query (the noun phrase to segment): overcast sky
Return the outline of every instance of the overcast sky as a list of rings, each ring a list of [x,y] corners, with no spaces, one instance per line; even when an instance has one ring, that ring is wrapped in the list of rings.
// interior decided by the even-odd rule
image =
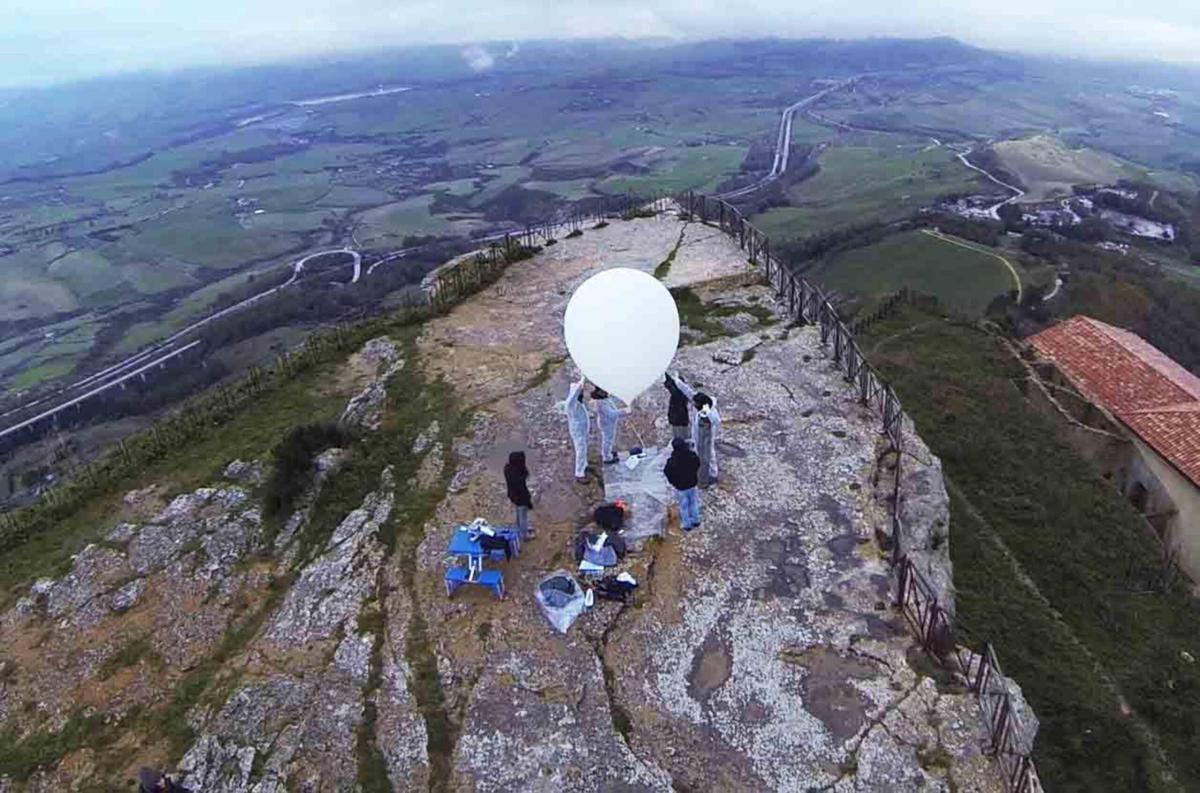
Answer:
[[[1200,0],[861,0],[479,0],[6,0],[0,19],[0,86],[40,84],[140,69],[265,62],[300,55],[407,44],[608,36],[701,38],[725,36],[845,37],[950,35],[989,48],[1103,58],[1200,62]]]

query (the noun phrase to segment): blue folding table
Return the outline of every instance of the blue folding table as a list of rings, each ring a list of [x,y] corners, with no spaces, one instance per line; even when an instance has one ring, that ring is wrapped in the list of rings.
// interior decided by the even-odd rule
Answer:
[[[465,584],[476,584],[490,589],[501,599],[504,595],[504,585],[502,573],[498,570],[487,570],[483,568],[483,559],[490,553],[483,548],[478,539],[471,539],[472,531],[463,525],[456,529],[449,542],[448,553],[457,558],[466,558],[467,566],[454,566],[447,569],[445,576],[447,595],[451,596],[458,588]],[[519,538],[514,541],[505,536],[515,550],[519,549]],[[503,532],[497,532],[497,536],[504,536]],[[503,554],[503,550],[492,552]]]

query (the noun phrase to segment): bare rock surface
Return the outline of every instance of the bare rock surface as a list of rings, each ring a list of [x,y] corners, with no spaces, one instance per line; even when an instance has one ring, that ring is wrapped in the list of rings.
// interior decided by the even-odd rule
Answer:
[[[716,229],[661,218],[623,223],[561,242],[532,261],[512,265],[499,283],[428,324],[418,344],[427,376],[446,378],[466,403],[479,406],[476,424],[455,446],[459,467],[418,552],[417,589],[427,614],[449,716],[462,713],[451,763],[455,788],[482,790],[700,790],[1002,790],[1001,783],[979,748],[982,728],[975,700],[962,692],[942,692],[908,662],[914,643],[890,603],[891,577],[873,528],[887,517],[872,488],[879,421],[861,405],[829,361],[814,329],[794,329],[762,315],[770,293],[746,284],[745,256]],[[717,395],[725,423],[721,482],[703,493],[703,528],[683,537],[673,516],[666,536],[620,564],[643,583],[637,609],[602,602],[560,637],[537,611],[533,588],[544,573],[571,562],[569,542],[603,497],[608,471],[592,451],[592,483],[579,486],[571,477],[572,450],[558,405],[572,376],[557,328],[569,294],[584,278],[608,266],[654,267],[675,249],[668,283],[693,286],[704,300],[719,294],[729,336],[681,350],[679,366],[691,381]],[[504,602],[468,588],[448,600],[440,583],[453,526],[480,516],[501,524],[509,519],[500,468],[512,449],[526,450],[536,498],[531,520],[539,535],[503,568],[508,595]],[[666,443],[666,392],[652,387],[623,425],[619,448]],[[937,514],[936,491],[923,511]]]
[[[890,603],[892,580],[876,532],[887,516],[875,486],[879,420],[857,402],[810,328],[790,328],[770,311],[771,295],[754,282],[743,253],[719,230],[665,214],[585,231],[509,268],[499,281],[424,326],[413,356],[386,336],[371,340],[336,374],[338,394],[354,395],[343,420],[366,429],[385,426],[388,379],[407,365],[448,384],[472,421],[456,438],[446,415],[413,428],[400,452],[414,456],[402,482],[381,462],[343,514],[330,515],[318,498],[335,476],[364,474],[357,448],[323,452],[290,521],[265,527],[255,491],[264,478],[261,464],[234,460],[207,486],[176,495],[169,481],[132,492],[65,570],[37,581],[0,619],[0,729],[15,736],[51,736],[85,712],[121,738],[102,750],[81,747],[18,783],[0,779],[0,791],[68,789],[131,777],[139,764],[176,764],[191,790],[221,793],[359,790],[370,781],[396,790],[663,791],[677,790],[998,791],[1002,786],[981,750],[981,724],[974,698],[921,674],[913,642]],[[573,480],[573,450],[558,406],[574,376],[558,329],[571,290],[596,271],[621,266],[652,272],[670,258],[664,281],[693,289],[721,321],[689,334],[677,362],[687,380],[716,395],[724,421],[720,481],[703,493],[703,528],[684,536],[652,461],[653,500],[631,499],[649,538],[617,565],[641,582],[635,606],[600,601],[562,636],[539,613],[533,589],[547,571],[574,566],[571,542],[599,502],[630,491],[630,476],[600,464],[595,434],[587,484]],[[506,599],[470,586],[448,598],[442,582],[453,528],[481,516],[500,526],[512,520],[501,471],[510,450],[527,451],[537,535],[503,569]],[[906,546],[950,593],[946,498],[936,460],[905,467],[903,515],[914,526]],[[623,422],[618,449],[666,445],[666,391],[655,386]],[[176,744],[143,727],[171,711]]]
[[[378,429],[382,420],[387,391],[386,385],[389,378],[404,368],[406,362],[401,356],[401,350],[394,341],[386,337],[379,337],[369,341],[351,360],[350,369],[368,380],[361,391],[349,401],[340,420],[345,426],[360,427],[373,431]]]
[[[240,487],[202,488],[177,496],[145,524],[123,522],[103,531],[104,542],[88,545],[72,558],[70,569],[58,579],[41,579],[32,586],[29,596],[0,617],[4,655],[13,670],[4,684],[7,700],[31,703],[32,708],[2,712],[5,727],[18,733],[60,729],[80,708],[103,708],[112,721],[135,709],[156,704],[182,674],[211,652],[236,614],[235,600],[253,597],[267,585],[263,570],[247,561],[261,540],[261,519],[257,506]],[[70,779],[73,772],[61,769],[46,779]]]
[[[323,554],[304,568],[266,629],[265,640],[281,648],[302,647],[316,641],[328,639],[345,627],[348,620],[358,614],[362,602],[375,587],[375,575],[383,558],[383,549],[375,537],[390,515],[394,499],[394,484],[390,469],[386,469],[381,476],[380,488],[369,495],[360,507],[350,513],[335,530]]]
[[[890,569],[874,541],[873,523],[881,518],[871,487],[879,420],[863,410],[837,371],[826,360],[814,330],[773,328],[751,361],[725,367],[712,365],[745,345],[742,337],[685,349],[678,358],[682,375],[718,398],[724,424],[720,483],[703,493],[703,527],[683,539],[669,568],[656,561],[652,597],[639,609],[630,611],[610,634],[606,655],[613,670],[615,699],[631,716],[633,750],[669,769],[675,781],[693,789],[713,784],[714,774],[722,789],[806,790],[816,788],[888,790],[999,789],[978,744],[983,735],[972,695],[938,694],[932,680],[920,676],[906,660],[913,641],[890,606]],[[947,750],[939,732],[945,722],[967,724],[974,739]],[[921,752],[946,749],[947,768],[922,763]],[[889,718],[904,719],[905,737],[879,726]],[[928,690],[933,698],[914,702],[914,692]]]
[[[243,682],[213,716],[195,713],[195,726],[200,734],[181,764],[191,789],[243,793],[297,789],[353,790],[358,773],[358,730],[363,721],[368,694],[385,714],[379,734],[387,737],[383,751],[392,781],[401,789],[406,778],[421,779],[426,761],[423,753],[424,731],[408,687],[409,670],[397,667],[396,654],[403,658],[407,612],[397,612],[385,646],[391,649],[380,690],[370,695],[369,686],[377,635],[363,628],[364,607],[381,599],[380,578],[385,551],[377,535],[390,518],[396,493],[391,468],[382,471],[378,487],[340,522],[319,554],[303,567],[262,633],[244,655]]]

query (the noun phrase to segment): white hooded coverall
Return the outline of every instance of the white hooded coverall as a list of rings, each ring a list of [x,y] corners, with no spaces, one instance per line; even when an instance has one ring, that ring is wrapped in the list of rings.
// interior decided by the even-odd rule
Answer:
[[[569,432],[575,449],[575,478],[583,478],[586,472],[588,446],[588,439],[590,428],[590,415],[585,405],[579,398],[583,385],[581,381],[572,384],[564,405],[567,418]]]

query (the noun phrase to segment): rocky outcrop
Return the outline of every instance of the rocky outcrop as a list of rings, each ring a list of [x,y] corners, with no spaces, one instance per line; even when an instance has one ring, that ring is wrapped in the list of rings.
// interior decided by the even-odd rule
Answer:
[[[614,698],[631,715],[633,751],[669,770],[676,784],[688,788],[797,790],[827,788],[909,790],[936,789],[950,782],[977,790],[1000,789],[978,744],[982,735],[975,698],[967,694],[941,694],[907,662],[912,640],[890,605],[890,571],[870,529],[878,514],[871,487],[878,425],[826,357],[815,331],[775,327],[752,337],[757,352],[749,361],[738,353],[751,341],[742,336],[690,348],[679,355],[680,373],[719,398],[723,421],[721,482],[704,493],[703,527],[679,541],[678,557],[654,562],[654,595],[609,635],[607,657],[614,677]],[[946,768],[924,767],[919,756],[923,746],[944,748]],[[961,724],[965,738],[950,751],[943,742],[941,724]],[[905,736],[883,725],[902,721]]]
[[[953,566],[950,556],[950,519],[949,502],[940,459],[933,454],[910,426],[903,429],[903,454],[899,462],[901,473],[898,515],[900,520],[899,554],[908,557],[936,593],[940,606],[952,616],[955,612],[955,590],[953,580]],[[881,469],[877,478],[877,497],[887,512],[891,512],[895,483],[895,454],[880,454]],[[883,544],[890,549],[892,528],[889,520],[879,527]]]
[[[405,362],[397,345],[388,337],[379,337],[368,342],[357,355],[357,364],[371,371],[369,381],[358,394],[349,401],[340,420],[343,425],[351,427],[360,427],[371,431],[378,430],[382,420],[387,393],[387,380],[404,368]]]
[[[407,611],[393,598],[387,604],[394,617],[384,622],[384,638],[364,626],[364,607],[387,599],[388,588],[380,586],[385,550],[377,535],[390,518],[395,495],[391,468],[382,471],[378,488],[340,522],[320,554],[302,568],[278,608],[269,617],[261,636],[248,648],[245,658],[247,681],[240,685],[213,716],[194,713],[199,736],[182,761],[186,784],[194,790],[246,793],[300,789],[352,789],[359,770],[360,732],[368,696],[382,715],[374,730],[396,789],[407,789],[405,779],[422,779],[426,767],[424,726],[409,690],[410,674],[404,661]],[[376,647],[382,637],[382,681],[376,691],[370,687]]]
[[[279,648],[302,647],[316,641],[328,639],[346,627],[348,620],[357,615],[363,601],[375,588],[375,576],[383,559],[384,549],[377,539],[378,530],[390,515],[394,499],[394,483],[390,467],[382,473],[379,489],[367,496],[362,505],[350,513],[335,530],[323,554],[306,566],[288,592],[283,603],[269,623],[264,638]]]
[[[472,788],[480,793],[517,790],[634,791],[670,791],[671,777],[661,768],[646,762],[632,752],[622,736],[614,730],[613,717],[605,691],[601,665],[585,640],[574,636],[555,652],[534,659],[524,652],[495,654],[472,694],[465,725],[454,756],[455,790]]]
[[[376,709],[375,734],[376,745],[386,766],[388,778],[394,791],[427,791],[429,777],[428,732],[424,718],[412,689],[413,672],[408,660],[409,626],[412,615],[412,600],[395,565],[385,568],[383,586],[387,593],[385,604],[386,621],[379,661],[379,687],[372,695],[372,702]]]
[[[179,676],[211,653],[236,613],[232,603],[266,586],[265,576],[244,562],[260,547],[261,519],[257,508],[240,487],[202,488],[178,496],[144,524],[121,522],[103,532],[104,540],[86,546],[72,558],[70,569],[60,578],[38,580],[12,610],[0,616],[0,631],[5,636],[3,654],[37,661],[16,664],[5,685],[10,699],[32,703],[37,707],[5,715],[5,728],[34,732],[58,729],[84,704],[106,708],[112,719],[138,707],[149,707],[159,702]],[[143,493],[132,501],[145,504]]]
[[[887,554],[874,537],[887,522],[887,470],[877,471],[879,419],[858,402],[812,328],[792,327],[772,311],[769,290],[748,284],[744,254],[716,229],[660,217],[589,230],[506,270],[502,281],[427,323],[409,361],[427,381],[442,380],[473,419],[453,440],[446,429],[451,413],[406,429],[400,454],[422,459],[398,483],[389,467],[355,509],[320,526],[308,523],[322,488],[338,474],[347,452],[331,449],[315,461],[314,483],[287,524],[265,533],[254,494],[263,477],[260,463],[235,461],[224,468],[225,484],[184,493],[164,505],[165,485],[133,492],[121,508],[126,521],[103,527],[61,576],[39,580],[0,620],[0,725],[16,734],[50,734],[68,724],[80,702],[104,714],[104,726],[129,713],[150,725],[168,709],[195,732],[178,765],[188,788],[221,793],[352,790],[373,785],[409,790],[998,790],[1001,784],[981,751],[983,731],[975,697],[926,677],[900,615],[893,610]],[[682,535],[667,491],[640,508],[664,531],[618,564],[642,583],[634,606],[600,601],[562,637],[538,613],[533,588],[546,571],[570,564],[569,545],[598,502],[623,484],[592,456],[592,482],[579,485],[571,474],[572,448],[556,406],[572,377],[557,324],[573,287],[604,266],[652,269],[674,250],[668,281],[720,306],[679,353],[678,367],[691,383],[717,396],[724,421],[720,482],[703,492],[703,526]],[[481,516],[499,525],[511,518],[500,467],[513,448],[528,452],[537,536],[503,567],[506,599],[468,587],[447,598],[443,585],[447,543],[456,526]],[[938,463],[913,436],[903,470],[904,550],[952,597],[946,498]],[[406,364],[400,345],[381,336],[356,353],[337,375],[340,391],[355,394],[342,419],[349,425],[389,433],[386,381]],[[668,436],[665,390],[652,387],[624,422],[618,448],[661,446]],[[116,761],[86,747],[37,777],[31,790],[95,782]],[[168,763],[170,750],[140,729],[138,757]],[[355,477],[372,456],[355,452]],[[394,441],[380,434],[359,443]]]
[[[943,692],[912,663],[914,642],[891,603],[892,579],[886,555],[875,542],[875,528],[886,523],[886,510],[873,491],[880,419],[860,403],[812,329],[764,319],[774,300],[767,289],[743,285],[744,257],[713,229],[688,226],[669,274],[675,284],[730,277],[720,291],[697,287],[697,296],[722,302],[723,332],[709,323],[677,361],[689,381],[718,397],[724,422],[721,483],[703,493],[703,528],[683,537],[676,527],[621,564],[643,582],[636,609],[601,603],[559,639],[537,616],[531,592],[541,574],[561,564],[563,549],[600,497],[600,489],[572,483],[570,445],[555,406],[573,373],[559,367],[561,340],[544,332],[548,317],[559,316],[573,286],[602,266],[653,266],[652,238],[669,250],[680,239],[679,224],[616,225],[623,238],[646,243],[632,248],[587,232],[544,253],[531,266],[510,266],[499,290],[480,293],[429,325],[419,344],[428,376],[443,376],[464,398],[482,406],[479,421],[454,448],[460,457],[451,488],[421,546],[418,582],[438,649],[438,669],[447,700],[463,707],[461,730],[451,761],[455,786],[479,789],[669,789],[1002,790],[1002,785],[980,748],[985,737],[976,699],[965,691]],[[486,593],[464,592],[449,600],[437,591],[452,526],[479,515],[504,520],[498,449],[525,448],[539,495],[532,517],[539,536],[503,568],[510,602],[494,602]],[[650,389],[626,421],[618,446],[652,444],[667,436],[664,390]],[[946,501],[933,467],[908,507],[915,520],[928,518],[930,551],[939,527],[944,537]],[[596,474],[608,482],[608,469],[595,463]]]

